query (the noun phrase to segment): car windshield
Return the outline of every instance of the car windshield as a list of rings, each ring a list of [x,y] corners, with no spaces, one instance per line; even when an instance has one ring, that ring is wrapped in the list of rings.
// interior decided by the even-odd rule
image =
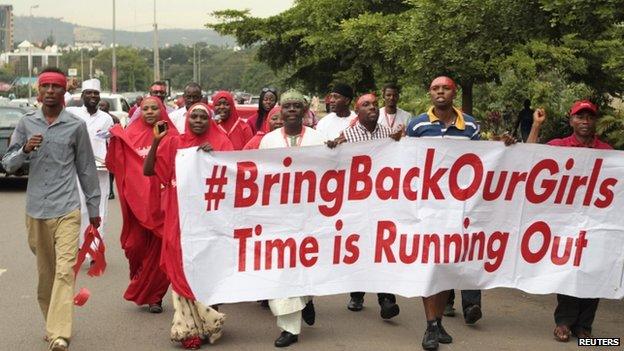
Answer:
[[[24,111],[20,109],[2,107],[0,110],[0,128],[15,128],[20,118],[24,115]]]

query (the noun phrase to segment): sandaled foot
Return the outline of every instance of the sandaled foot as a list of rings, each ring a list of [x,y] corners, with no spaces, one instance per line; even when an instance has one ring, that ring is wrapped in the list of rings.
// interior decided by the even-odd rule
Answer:
[[[558,325],[554,330],[553,334],[554,334],[555,339],[560,342],[568,342],[570,337],[571,332],[568,326],[564,325]]]

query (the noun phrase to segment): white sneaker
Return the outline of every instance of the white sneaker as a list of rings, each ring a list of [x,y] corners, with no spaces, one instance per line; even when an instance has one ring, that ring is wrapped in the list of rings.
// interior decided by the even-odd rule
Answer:
[[[50,345],[49,350],[52,351],[68,351],[68,343],[65,339],[61,338],[56,338]]]

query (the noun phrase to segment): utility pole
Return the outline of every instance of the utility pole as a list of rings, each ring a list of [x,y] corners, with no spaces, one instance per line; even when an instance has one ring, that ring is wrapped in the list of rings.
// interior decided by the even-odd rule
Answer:
[[[112,44],[112,64],[111,75],[112,75],[111,91],[113,94],[117,92],[117,75],[116,52],[116,7],[115,0],[112,1],[113,7],[113,13]]]
[[[196,45],[197,44],[193,43],[193,81],[196,82],[197,82],[197,73],[196,56]]]
[[[154,75],[154,81],[156,81],[160,80],[160,68],[158,42],[157,26],[156,19],[156,0],[154,0],[154,10],[153,8],[154,16],[154,21],[153,25],[154,29],[153,38],[153,48],[154,56],[153,60],[154,64],[153,77]]]
[[[80,62],[81,68],[80,72],[81,76],[81,81],[84,81],[84,69],[83,54],[83,50],[81,47],[80,52]],[[57,65],[58,67],[58,64]]]

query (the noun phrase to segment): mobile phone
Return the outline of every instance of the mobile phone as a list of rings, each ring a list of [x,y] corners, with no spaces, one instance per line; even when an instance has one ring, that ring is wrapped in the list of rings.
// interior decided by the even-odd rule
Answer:
[[[168,129],[168,126],[166,122],[163,124],[157,125],[159,135],[160,134],[164,132]]]

